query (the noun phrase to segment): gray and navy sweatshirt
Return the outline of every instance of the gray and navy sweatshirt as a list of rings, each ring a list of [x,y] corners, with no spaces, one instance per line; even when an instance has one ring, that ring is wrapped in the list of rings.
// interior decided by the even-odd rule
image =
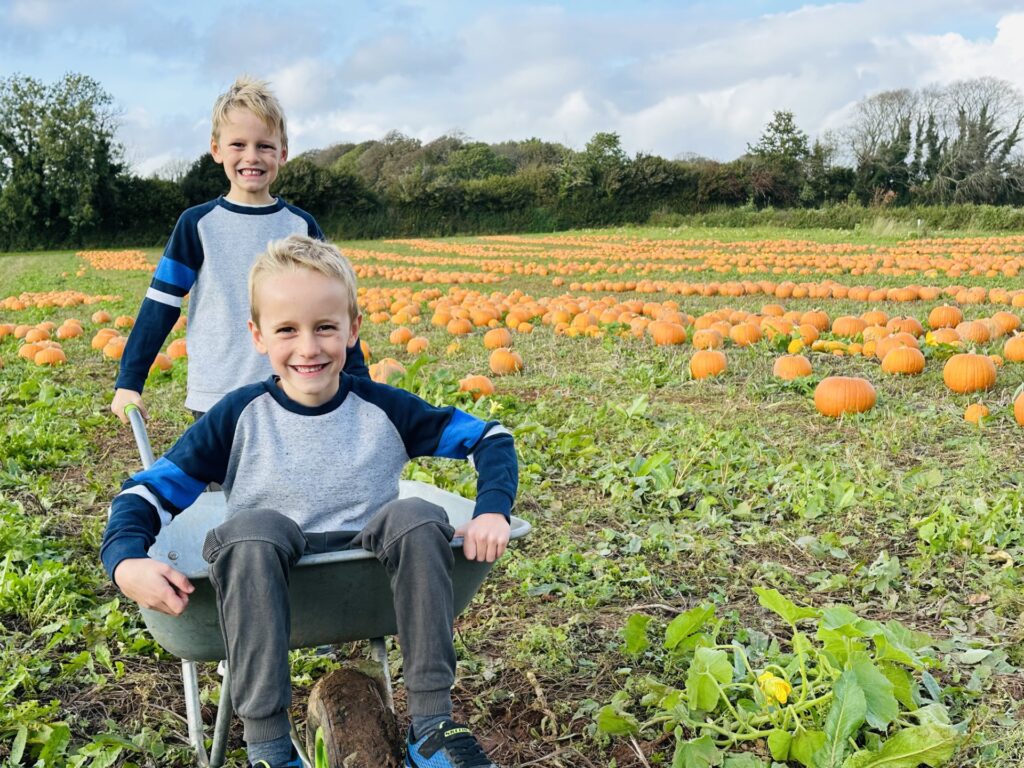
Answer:
[[[269,242],[297,233],[324,240],[324,235],[311,215],[279,199],[267,206],[240,205],[221,198],[187,209],[178,220],[153,277],[124,350],[116,387],[141,392],[153,361],[181,313],[182,299],[190,293],[186,336],[188,364],[186,407],[195,411],[207,412],[220,398],[242,385],[260,381],[272,373],[267,358],[255,350],[246,324],[249,317],[248,274],[253,263]],[[344,370],[355,375],[369,376],[358,341],[348,352]]]
[[[400,476],[410,458],[429,456],[473,460],[478,476],[474,516],[497,512],[509,518],[518,483],[518,467],[511,433],[497,422],[486,422],[453,407],[436,407],[406,391],[342,372],[338,394],[319,407],[307,407],[288,398],[274,377],[233,391],[193,424],[164,456],[126,481],[113,501],[100,552],[102,563],[110,576],[123,559],[145,557],[160,528],[195,501],[211,481],[224,487],[228,518],[255,509],[272,509],[294,519],[305,532],[360,530],[378,509],[398,497]]]

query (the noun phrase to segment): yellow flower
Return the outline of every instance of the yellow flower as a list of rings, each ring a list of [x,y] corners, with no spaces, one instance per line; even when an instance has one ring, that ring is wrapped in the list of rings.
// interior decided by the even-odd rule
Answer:
[[[787,348],[788,354],[798,354],[803,350],[805,345],[803,341],[799,339],[795,339],[790,342]]]
[[[789,682],[776,676],[770,672],[764,672],[757,679],[760,689],[769,700],[775,700],[780,704],[785,704],[792,690],[792,687]]]

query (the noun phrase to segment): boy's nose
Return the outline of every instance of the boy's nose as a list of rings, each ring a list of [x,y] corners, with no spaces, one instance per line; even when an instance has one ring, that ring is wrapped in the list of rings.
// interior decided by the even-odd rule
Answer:
[[[319,352],[319,341],[315,334],[303,334],[299,347],[300,354],[307,357],[315,357]]]

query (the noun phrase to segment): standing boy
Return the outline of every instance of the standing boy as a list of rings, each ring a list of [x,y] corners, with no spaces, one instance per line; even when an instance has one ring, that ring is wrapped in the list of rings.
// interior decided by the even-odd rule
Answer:
[[[186,407],[198,415],[208,410],[227,393],[242,385],[262,380],[269,374],[269,366],[248,341],[246,280],[251,265],[268,242],[299,233],[323,240],[323,235],[313,216],[270,195],[270,188],[287,156],[287,135],[282,107],[265,82],[242,76],[214,103],[210,152],[223,168],[230,185],[227,195],[186,210],[178,220],[143,301],[122,358],[111,410],[126,423],[125,406],[134,402],[146,416],[141,394],[150,366],[181,313],[182,299],[189,293],[189,309],[187,329],[188,369]],[[369,375],[357,338],[347,353],[346,371],[358,375]]]
[[[209,482],[222,483],[227,500],[227,521],[208,533],[203,551],[216,594],[231,675],[230,695],[243,724],[250,762],[263,768],[297,765],[288,737],[289,674],[287,659],[289,628],[287,573],[300,557],[328,538],[373,552],[389,573],[404,661],[403,670],[411,719],[406,765],[421,768],[496,768],[466,727],[451,722],[454,659],[451,537],[462,534],[466,558],[492,562],[502,555],[509,539],[509,516],[517,486],[517,465],[511,433],[496,422],[485,422],[453,407],[434,407],[411,393],[343,372],[348,348],[356,341],[361,320],[356,307],[355,275],[335,247],[307,237],[293,236],[270,245],[254,266],[249,279],[252,342],[269,359],[274,376],[231,392],[188,430],[163,458],[128,480],[114,502],[100,553],[105,567],[123,593],[143,606],[177,616],[186,607],[192,587],[185,575],[145,555],[162,523],[192,503]],[[399,478],[408,459],[419,456],[472,459],[478,474],[474,519],[455,532],[443,509],[421,499],[398,499]]]

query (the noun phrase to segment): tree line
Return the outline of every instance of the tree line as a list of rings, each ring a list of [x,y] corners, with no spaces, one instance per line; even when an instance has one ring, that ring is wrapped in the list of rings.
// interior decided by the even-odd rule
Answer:
[[[813,210],[867,206],[877,208],[966,205],[1017,206],[1024,204],[1024,159],[1020,151],[1024,98],[1010,83],[989,77],[937,87],[882,92],[858,102],[846,127],[811,140],[788,111],[778,111],[742,156],[726,163],[692,155],[669,159],[645,153],[628,156],[615,133],[597,132],[581,151],[536,138],[488,144],[454,133],[426,143],[394,131],[378,140],[339,144],[298,155],[285,164],[272,191],[315,215],[328,234],[339,239],[553,230],[644,222],[660,217],[730,210]],[[147,179],[133,174],[116,139],[117,115],[111,96],[91,77],[72,73],[51,84],[17,74],[0,81],[0,250],[160,243],[167,237],[180,211],[226,192],[225,174],[208,153]]]

